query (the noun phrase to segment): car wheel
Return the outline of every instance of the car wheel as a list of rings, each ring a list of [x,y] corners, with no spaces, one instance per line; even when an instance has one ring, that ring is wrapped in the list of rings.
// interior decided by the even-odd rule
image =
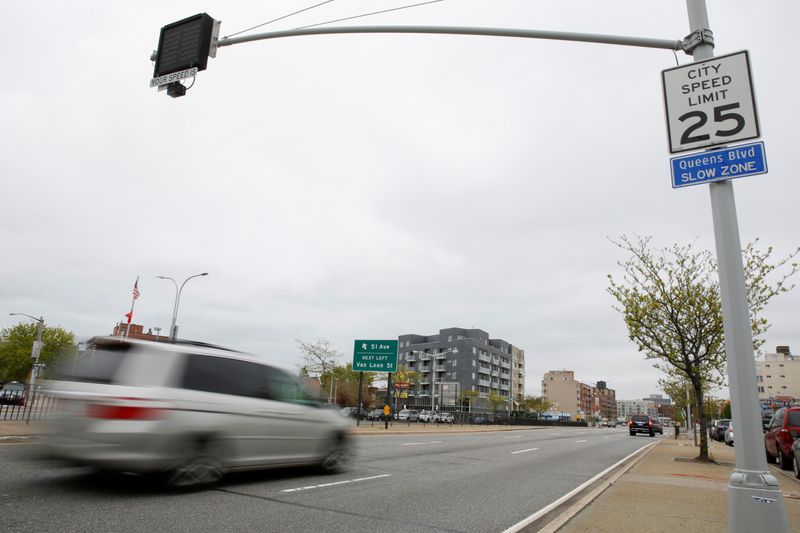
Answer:
[[[796,455],[793,454],[793,468],[795,475],[799,480],[800,478],[800,464]]]
[[[335,437],[333,446],[325,457],[320,465],[321,472],[332,474],[342,472],[348,468],[352,461],[352,451],[348,441],[345,436],[340,434]]]
[[[787,470],[792,469],[792,463],[791,458],[786,456],[779,447],[778,451],[779,455],[779,462],[782,469]]]
[[[649,434],[650,437],[654,437],[655,436],[655,432],[653,431],[652,430]]]
[[[630,436],[634,436],[637,434],[634,432],[630,432]]]
[[[176,465],[164,474],[163,479],[168,486],[177,489],[194,488],[212,484],[216,482],[222,477],[221,450],[219,445],[215,440],[198,438],[186,441],[179,451]]]

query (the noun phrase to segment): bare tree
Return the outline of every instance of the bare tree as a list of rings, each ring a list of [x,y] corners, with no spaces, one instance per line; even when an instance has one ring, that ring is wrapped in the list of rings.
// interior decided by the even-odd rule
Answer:
[[[316,377],[322,377],[328,375],[334,368],[338,364],[338,360],[344,355],[337,351],[331,342],[326,339],[319,338],[311,343],[296,339],[302,363],[300,367],[301,374]]]

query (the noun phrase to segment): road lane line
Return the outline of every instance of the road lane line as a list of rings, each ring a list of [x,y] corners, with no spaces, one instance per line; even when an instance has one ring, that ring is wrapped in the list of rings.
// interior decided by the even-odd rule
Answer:
[[[521,438],[521,435],[513,435],[511,436],[506,436],[503,438],[507,439],[516,438]]]
[[[532,448],[528,449],[511,452],[511,454],[516,454],[523,453],[527,452],[534,451],[538,450],[540,448]]]
[[[590,485],[630,459],[654,446],[658,442],[653,442],[642,447],[636,450],[627,456],[569,492],[525,519],[505,530],[503,533],[516,533],[524,529],[527,525],[531,524],[577,494]]]
[[[430,444],[436,444],[444,442],[440,440],[438,441],[432,441],[418,442],[414,442],[402,443],[402,445],[407,446],[421,445]]]
[[[574,442],[576,443],[580,443],[587,442],[587,439],[582,439],[584,440],[578,440]]]
[[[329,483],[302,487],[282,490],[281,492],[286,493],[298,492],[308,490],[319,488],[323,488],[340,485],[353,483],[377,479],[381,478],[390,477],[392,474],[383,474],[380,475],[368,477]]]

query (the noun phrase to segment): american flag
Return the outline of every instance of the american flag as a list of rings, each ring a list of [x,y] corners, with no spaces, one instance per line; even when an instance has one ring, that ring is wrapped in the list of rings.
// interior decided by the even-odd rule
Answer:
[[[133,297],[134,301],[136,298],[137,300],[140,295],[140,293],[138,289],[138,279],[137,277],[133,290]]]

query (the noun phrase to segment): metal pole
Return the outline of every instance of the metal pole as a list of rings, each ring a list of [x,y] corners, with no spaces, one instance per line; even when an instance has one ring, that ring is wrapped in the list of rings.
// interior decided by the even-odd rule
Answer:
[[[360,422],[362,402],[362,394],[363,386],[364,372],[359,372],[359,382],[357,410],[356,414],[357,422],[357,426],[360,426]]]
[[[358,26],[354,27],[326,27],[304,28],[235,37],[224,37],[218,42],[219,47],[248,42],[278,38],[330,34],[386,33],[443,34],[526,38],[583,42],[676,50],[683,50],[683,40],[671,40],[595,34],[552,31],[498,28],[433,26]]]
[[[728,531],[733,532],[770,531],[789,531],[788,519],[785,508],[783,495],[776,479],[769,471],[766,462],[758,401],[753,342],[747,300],[740,238],[732,182],[724,181],[709,184],[719,277],[733,423],[736,430],[736,467],[729,478],[728,489]],[[709,28],[705,0],[686,0],[691,32]],[[703,44],[692,51],[695,62],[713,58],[713,45]]]

